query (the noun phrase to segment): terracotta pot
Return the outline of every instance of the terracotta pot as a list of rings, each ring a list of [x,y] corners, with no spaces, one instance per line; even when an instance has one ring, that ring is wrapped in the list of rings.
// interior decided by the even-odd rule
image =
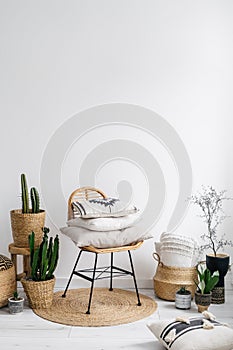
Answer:
[[[195,292],[195,302],[198,308],[198,312],[202,312],[206,310],[207,310],[211,303],[211,297],[212,293],[206,294],[202,294],[198,292]]]

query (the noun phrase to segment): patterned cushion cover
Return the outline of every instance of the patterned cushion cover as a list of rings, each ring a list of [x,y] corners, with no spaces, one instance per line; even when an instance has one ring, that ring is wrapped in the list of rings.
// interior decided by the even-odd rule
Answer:
[[[0,255],[0,271],[2,271],[7,270],[13,266],[13,264],[11,260],[3,255]]]
[[[139,210],[134,206],[130,206],[126,204],[120,200],[116,198],[95,198],[97,199],[85,200],[81,200],[72,203],[72,207],[74,215],[74,217],[90,218],[107,217],[118,217],[128,215],[136,212]]]
[[[215,320],[211,320],[201,316],[198,317],[190,317],[188,320],[189,324],[174,320],[167,320],[157,321],[147,326],[164,347],[171,350],[233,350],[233,329]],[[206,324],[211,325],[205,328]]]

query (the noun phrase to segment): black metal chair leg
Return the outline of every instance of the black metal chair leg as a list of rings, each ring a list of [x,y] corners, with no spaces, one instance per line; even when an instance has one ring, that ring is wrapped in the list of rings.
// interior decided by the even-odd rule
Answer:
[[[109,291],[113,291],[112,284],[113,270],[113,252],[111,252],[111,262],[110,277],[110,286]]]
[[[139,294],[137,285],[136,280],[134,269],[131,255],[130,251],[128,250],[129,257],[132,271],[132,274],[134,282],[136,293],[138,301],[138,304],[136,305],[141,306],[141,304]]]
[[[73,269],[69,279],[67,285],[63,294],[62,295],[63,299],[64,298],[66,297],[66,293],[68,289],[74,273],[76,269],[76,267],[81,256],[82,251],[81,249],[77,258]]]
[[[95,276],[96,267],[97,263],[98,253],[94,253],[96,254],[95,259],[93,274],[91,287],[89,299],[88,309],[86,313],[86,314],[90,314],[90,310],[92,297],[94,284]]]

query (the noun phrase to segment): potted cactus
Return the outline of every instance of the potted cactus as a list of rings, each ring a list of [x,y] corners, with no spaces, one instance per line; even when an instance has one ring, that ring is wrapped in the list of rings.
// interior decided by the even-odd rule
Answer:
[[[192,296],[191,291],[187,290],[186,287],[187,286],[181,286],[179,290],[176,292],[175,299],[175,304],[176,308],[181,309],[190,309],[191,307],[191,300]]]
[[[18,291],[15,291],[12,297],[8,298],[8,305],[10,314],[15,314],[23,312],[24,304],[24,298],[19,296],[17,292]]]
[[[52,305],[53,297],[53,293],[55,282],[54,272],[57,266],[59,255],[59,239],[57,234],[53,240],[53,237],[48,238],[49,229],[45,227],[43,230],[44,233],[42,242],[38,248],[35,248],[35,235],[33,231],[29,236],[30,259],[31,273],[31,277],[27,279],[23,278],[21,281],[25,292],[29,301],[29,305],[34,309],[44,308],[48,308]]]
[[[40,201],[39,194],[36,188],[32,187],[30,190],[30,197],[29,193],[25,174],[21,174],[21,191],[22,209],[11,210],[10,214],[11,220],[12,233],[15,246],[20,247],[28,247],[28,235],[33,231],[35,234],[35,245],[38,246],[41,242],[43,235],[42,229],[45,223],[45,211],[40,208]],[[29,197],[31,202],[31,209],[29,206]]]
[[[197,289],[195,293],[195,302],[198,308],[198,312],[202,312],[208,309],[208,308],[211,303],[212,290],[215,287],[219,280],[219,273],[220,272],[216,271],[211,275],[211,274],[210,270],[202,265],[198,265],[197,268],[198,277],[198,281],[194,281],[197,287]]]

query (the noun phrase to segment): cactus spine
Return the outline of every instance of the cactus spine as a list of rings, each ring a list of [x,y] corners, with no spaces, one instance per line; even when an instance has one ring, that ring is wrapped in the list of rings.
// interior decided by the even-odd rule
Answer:
[[[39,194],[36,188],[34,187],[32,187],[30,191],[31,202],[32,206],[32,213],[39,213],[40,211],[40,203]]]
[[[22,204],[22,213],[29,213],[29,201],[28,190],[26,178],[25,174],[21,174],[21,188]]]
[[[48,236],[49,228],[43,228],[44,234],[42,242],[38,248],[34,250],[34,231],[29,236],[30,257],[31,273],[31,277],[33,281],[43,281],[51,279],[56,268],[58,260],[59,254],[59,239],[57,234],[55,238],[53,243],[53,237],[50,238],[48,242]]]

